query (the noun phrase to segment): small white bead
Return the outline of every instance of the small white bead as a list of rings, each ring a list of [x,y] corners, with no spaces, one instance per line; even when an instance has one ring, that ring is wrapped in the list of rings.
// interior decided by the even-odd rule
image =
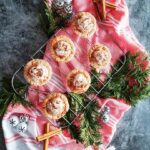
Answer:
[[[27,130],[27,124],[24,122],[22,122],[18,124],[17,127],[17,132],[20,133],[25,133]]]
[[[19,118],[16,116],[12,116],[9,118],[9,122],[12,127],[16,127],[19,123]]]

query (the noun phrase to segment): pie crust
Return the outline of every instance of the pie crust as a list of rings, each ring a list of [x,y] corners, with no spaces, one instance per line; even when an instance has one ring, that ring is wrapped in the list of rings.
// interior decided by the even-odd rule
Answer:
[[[71,60],[75,54],[75,48],[73,43],[67,36],[62,35],[54,37],[51,41],[51,46],[50,51],[51,55],[56,61],[61,62],[67,62]],[[60,49],[61,48],[63,49]]]
[[[39,86],[46,84],[51,78],[52,74],[52,69],[48,62],[42,59],[34,59],[30,61],[25,65],[24,70],[24,77],[28,83],[32,85]]]
[[[49,119],[53,119],[55,120],[60,119],[62,117],[67,113],[69,109],[69,105],[67,97],[63,94],[59,93],[54,93],[56,92],[49,94],[45,100],[44,99],[43,106],[43,112],[47,118],[48,117]]]
[[[90,64],[93,68],[98,69],[103,69],[108,66],[111,60],[111,55],[110,50],[104,45],[100,44],[96,44],[92,46],[89,51],[89,58]]]
[[[80,12],[74,17],[73,22],[73,28],[75,33],[80,36],[85,38],[89,38],[90,37],[95,33],[96,29],[96,21],[95,17],[91,14],[87,12]]]
[[[72,92],[80,94],[86,92],[88,89],[91,83],[91,79],[89,73],[87,71],[76,69],[72,70],[67,76],[67,86],[71,91]],[[80,80],[82,79],[79,79],[81,77],[82,75],[82,77],[84,80],[83,84]],[[77,82],[78,84],[78,86],[74,84],[75,80],[76,80]],[[80,76],[77,80],[76,79],[80,74]]]

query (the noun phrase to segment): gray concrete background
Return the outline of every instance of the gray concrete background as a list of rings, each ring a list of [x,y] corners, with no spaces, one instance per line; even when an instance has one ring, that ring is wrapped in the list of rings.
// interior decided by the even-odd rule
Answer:
[[[29,56],[47,40],[47,36],[44,33],[40,26],[39,19],[39,13],[42,8],[42,0],[0,0],[0,78],[7,74],[11,74],[24,62],[29,58]],[[130,109],[125,115],[118,125],[117,127],[117,131],[112,141],[111,145],[115,145],[117,150],[150,150],[150,100],[145,100],[147,101],[142,102],[134,108]],[[136,35],[140,41],[146,48],[148,50],[150,50],[150,42],[148,41],[150,38],[150,0],[126,0],[129,7],[130,15],[130,23],[133,30]],[[4,146],[2,130],[0,125],[0,150],[5,150],[5,146]]]

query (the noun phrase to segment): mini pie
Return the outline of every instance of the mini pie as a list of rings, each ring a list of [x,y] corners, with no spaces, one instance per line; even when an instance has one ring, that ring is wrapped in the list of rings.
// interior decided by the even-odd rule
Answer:
[[[47,61],[40,59],[34,59],[30,61],[25,65],[24,70],[24,77],[27,81],[28,83],[32,85],[39,86],[46,84],[50,79],[52,75],[52,71],[51,67]]]
[[[44,101],[43,104],[43,112],[46,116],[47,117],[50,119],[55,119],[55,120],[59,119],[65,115],[68,111],[69,109],[69,105],[67,97],[63,94],[59,93],[51,93],[51,95],[50,93]]]
[[[82,70],[75,69],[71,71],[67,76],[67,85],[72,92],[80,94],[86,92],[88,89],[90,85],[91,81],[91,79],[89,73],[83,70]]]
[[[95,17],[91,14],[87,12],[79,12],[75,17],[73,21],[73,28],[76,34],[85,38],[87,38],[91,36],[95,33],[96,29],[96,21]]]
[[[75,48],[73,42],[67,37],[62,35],[60,36],[54,37],[51,42],[51,47],[50,49],[51,55],[56,61],[61,62],[67,62],[71,60],[75,53]]]
[[[89,51],[89,59],[91,66],[95,68],[96,69],[102,69],[106,67],[107,67],[111,60],[111,54],[109,49],[105,46],[101,44],[96,44],[92,46]]]

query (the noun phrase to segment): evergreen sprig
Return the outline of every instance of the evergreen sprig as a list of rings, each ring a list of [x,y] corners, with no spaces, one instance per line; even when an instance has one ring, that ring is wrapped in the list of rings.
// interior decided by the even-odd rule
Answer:
[[[112,97],[117,99],[121,98],[125,99],[127,103],[134,106],[141,100],[146,97],[150,96],[150,81],[147,80],[150,76],[150,68],[145,65],[149,61],[149,57],[143,57],[142,59],[138,59],[141,57],[139,53],[137,53],[134,55],[128,52],[126,55],[119,59],[123,61],[118,61],[114,66],[114,68],[109,75],[108,73],[108,79],[106,79],[106,82],[108,82],[105,87],[98,95],[99,97],[106,98]],[[76,139],[77,142],[81,142],[82,143],[86,146],[93,145],[97,145],[97,146],[101,144],[101,136],[99,131],[101,127],[97,119],[100,118],[100,114],[97,110],[101,107],[94,101],[93,100],[89,106],[85,109],[82,107],[87,105],[89,101],[86,99],[85,95],[81,94],[67,93],[67,95],[71,109],[78,114],[80,119],[74,121],[80,121],[80,126],[75,126],[77,125],[73,123],[69,126],[68,127],[71,134],[72,138]],[[99,82],[100,73],[97,73],[94,69],[90,71],[91,77],[91,86],[95,88],[98,92],[102,87],[102,86]],[[75,117],[73,113],[70,111],[66,114],[65,118],[70,122],[73,121]],[[94,89],[90,87],[86,93],[88,95],[93,94],[93,93],[97,94]],[[115,70],[119,70],[118,74]],[[121,63],[125,61],[124,65]]]
[[[11,83],[11,78],[8,78],[4,77],[0,82],[1,86],[0,91],[0,116],[1,116],[6,112],[7,108],[10,103],[12,104],[12,106],[17,103],[21,103],[23,105],[27,107],[29,107],[33,106],[31,102],[27,101],[23,98],[15,93],[12,88]],[[23,94],[24,92],[24,95],[27,89],[26,85],[25,85],[22,83],[18,81],[14,81],[16,82],[14,83],[17,90]]]
[[[57,29],[61,28],[65,26],[66,26],[66,25],[68,21],[71,17],[70,14],[67,15],[63,17],[64,16],[59,16],[59,14],[54,11],[51,6],[48,5],[48,2],[45,1],[45,9],[44,14],[43,12],[40,16],[40,21],[42,26],[44,30],[47,34],[49,36],[53,35]]]
[[[98,111],[100,108],[100,107],[96,101],[92,101],[88,106],[89,100],[84,96],[86,95],[72,93],[68,93],[65,95],[67,95],[70,106],[71,109],[78,115],[77,120],[75,119],[74,121],[75,115],[70,111],[65,115],[65,119],[67,119],[72,124],[68,126],[68,128],[72,137],[72,138],[76,139],[76,142],[80,142],[84,144],[86,147],[90,145],[95,145],[99,146],[101,142],[101,135],[99,131],[101,127],[97,120],[100,118],[100,115]],[[75,121],[80,121],[80,125],[76,125]],[[65,122],[61,120],[62,125],[65,126]],[[83,108],[87,105],[86,109]]]
[[[88,105],[84,112],[81,116],[80,121],[81,119],[80,124],[80,139],[82,143],[84,143],[85,146],[95,145],[98,146],[101,144],[101,140],[100,129],[101,127],[98,121],[98,118],[100,118],[100,113],[98,111],[99,107],[100,108],[96,101],[92,101],[90,105]]]
[[[98,96],[103,98],[107,98],[112,97],[117,99],[122,98],[126,100],[130,104],[134,106],[136,104],[141,100],[146,97],[150,96],[150,82],[148,79],[150,75],[150,68],[145,65],[149,60],[148,56],[141,59],[139,59],[139,54],[132,55],[131,53],[126,53],[126,60],[123,66],[119,71],[119,72],[115,74],[116,70],[117,70],[121,67],[125,57],[121,58],[122,62],[118,61],[114,66],[115,69],[113,69],[106,80],[107,83],[111,77],[111,79],[105,87],[99,94]],[[100,114],[98,111],[100,107],[96,101],[92,101],[88,106],[87,105],[89,102],[88,98],[83,94],[66,93],[69,103],[71,109],[75,114],[70,110],[65,116],[65,120],[66,119],[73,124],[67,126],[65,121],[63,119],[59,120],[62,125],[68,127],[71,134],[72,138],[76,139],[77,142],[81,142],[86,146],[93,145],[97,145],[97,146],[101,144],[101,135],[99,131],[101,126],[98,122],[98,118],[100,118]],[[17,103],[20,103],[28,107],[32,106],[32,103],[27,101],[23,98],[16,94],[13,90],[11,86],[11,79],[4,78],[1,80],[0,101],[0,115],[3,115],[7,109],[7,107],[10,103],[13,105]],[[98,92],[101,88],[98,78],[99,78],[100,74],[93,70],[91,72],[91,84]],[[14,83],[17,90],[24,95],[27,89],[26,85],[22,84],[22,83],[18,81]],[[88,95],[95,93],[95,89],[94,91],[93,88],[89,88],[89,90],[85,93]],[[79,120],[74,120],[76,114]],[[78,126],[75,122],[80,121],[80,123]]]
[[[107,98],[112,97],[117,99],[122,98],[126,100],[126,102],[133,106],[135,106],[139,101],[144,99],[145,98],[150,96],[150,81],[148,81],[148,79],[150,76],[150,68],[144,65],[144,64],[148,62],[149,60],[148,56],[145,56],[141,58],[140,53],[136,53],[135,55],[132,55],[129,51],[124,58],[123,56],[121,59],[122,61],[118,61],[114,66],[115,70],[114,68],[111,73],[108,75],[108,79],[105,81],[109,83],[105,86],[105,87],[99,94],[99,96],[103,98]],[[97,78],[92,83],[92,85],[97,89],[95,90],[99,91],[101,87],[99,86]],[[118,73],[114,75],[114,74],[122,65],[123,60],[126,58],[125,64],[123,66]],[[110,81],[109,82],[110,77],[112,77]],[[94,93],[94,91],[91,92]]]

